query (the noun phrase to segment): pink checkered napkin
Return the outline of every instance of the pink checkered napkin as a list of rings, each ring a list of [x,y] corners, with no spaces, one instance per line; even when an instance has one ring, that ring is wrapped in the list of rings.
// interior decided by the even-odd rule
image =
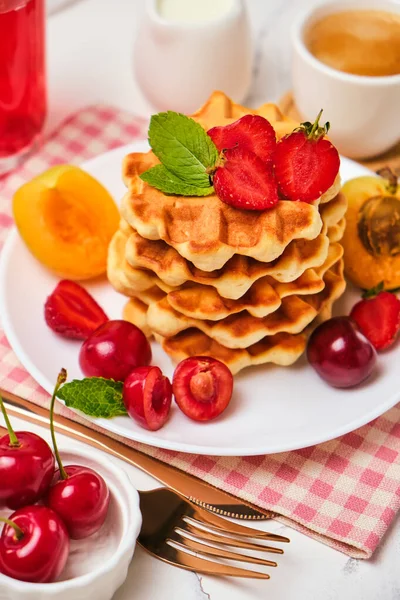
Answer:
[[[293,452],[265,456],[232,458],[191,455],[163,450],[128,441],[126,443],[156,457],[257,505],[276,512],[279,520],[354,557],[367,558],[372,555],[397,512],[400,504],[400,404],[376,420],[352,433],[327,443]],[[62,162],[79,162],[117,146],[145,137],[146,123],[128,114],[105,107],[91,107],[68,119],[37,153],[19,169],[0,182],[0,246],[3,242],[11,224],[11,197],[19,185],[50,166]],[[0,386],[41,404],[48,404],[49,397],[22,367],[11,350],[5,337],[0,330]],[[65,414],[72,414],[63,406],[58,409]]]

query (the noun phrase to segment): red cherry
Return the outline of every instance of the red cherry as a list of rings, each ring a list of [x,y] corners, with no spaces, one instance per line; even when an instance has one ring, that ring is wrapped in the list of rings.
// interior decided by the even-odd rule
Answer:
[[[120,320],[113,320],[101,325],[82,345],[79,357],[80,368],[87,377],[101,377],[118,381],[123,381],[134,368],[149,364],[152,358],[151,347],[144,333],[136,326],[126,321]]]
[[[197,421],[206,421],[216,418],[226,409],[231,399],[233,387],[233,377],[228,367],[221,362],[210,357],[201,356],[184,359],[177,367],[173,376],[173,392],[179,408],[190,418]]]
[[[123,388],[123,398],[125,406],[130,416],[146,428],[154,431],[160,429],[164,424],[168,417],[170,409],[172,397],[172,387],[168,378],[164,376],[159,368],[154,366],[148,367],[139,367],[133,370],[125,380]]]
[[[90,536],[100,529],[106,518],[110,500],[110,493],[106,483],[100,475],[90,468],[85,466],[71,465],[64,467],[61,460],[57,445],[54,428],[54,408],[56,395],[61,385],[66,381],[67,373],[63,368],[58,376],[51,400],[50,407],[50,427],[54,450],[59,469],[56,473],[46,498],[45,503],[63,519],[71,538],[80,539]]]
[[[307,350],[307,356],[310,363],[321,377],[331,385],[335,387],[344,388],[355,386],[365,380],[372,372],[376,363],[376,352],[373,346],[359,330],[355,322],[348,317],[335,317],[323,323],[316,328],[309,339]]]
[[[61,573],[67,561],[69,550],[69,539],[66,527],[60,517],[46,506],[27,506],[16,511],[6,520],[6,524],[3,528],[0,539],[0,572],[12,578],[27,582],[38,583],[47,583],[55,581]]]
[[[9,433],[0,438],[0,502],[14,510],[23,506],[34,503],[40,499],[49,488],[54,472],[55,459],[50,447],[45,440],[33,433],[27,432],[14,432],[8,419],[1,397],[0,399],[0,407],[3,413]]]
[[[87,467],[74,465],[69,465],[63,468],[67,477],[63,478],[60,471],[56,471],[53,483],[46,498],[45,503],[62,518],[72,539],[83,539],[95,533],[102,527],[107,515],[110,498],[109,490],[103,478],[93,470]]]

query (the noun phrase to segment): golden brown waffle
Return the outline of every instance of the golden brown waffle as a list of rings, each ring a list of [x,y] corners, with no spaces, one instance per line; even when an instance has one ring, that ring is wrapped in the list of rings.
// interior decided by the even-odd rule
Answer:
[[[330,190],[312,203],[280,201],[273,209],[261,212],[237,210],[223,203],[214,195],[202,198],[168,196],[145,184],[138,175],[159,162],[150,151],[126,156],[123,167],[123,179],[129,190],[122,201],[120,229],[109,247],[108,276],[115,289],[131,297],[124,310],[124,318],[138,325],[149,337],[153,334],[174,361],[198,354],[214,356],[227,364],[234,374],[246,366],[270,362],[282,365],[292,364],[304,351],[308,336],[314,325],[330,316],[333,303],[344,291],[342,248],[338,242],[343,234],[346,200],[340,192],[339,175]],[[285,118],[272,103],[253,110],[232,103],[223,93],[216,92],[193,117],[206,129],[218,125],[225,125],[248,113],[261,114],[273,124],[279,138],[293,130],[298,124]]]
[[[155,273],[164,283],[173,287],[181,286],[186,282],[191,282],[213,286],[224,298],[237,299],[247,292],[253,283],[262,277],[269,276],[281,282],[290,282],[302,275],[306,269],[320,266],[326,258],[329,245],[329,239],[325,234],[321,234],[313,240],[297,240],[292,242],[278,259],[270,263],[263,263],[251,258],[235,254],[221,269],[208,272],[196,268],[191,262],[180,256],[178,252],[162,241],[155,241],[145,240],[136,232],[131,229],[131,234],[126,239],[126,246],[125,255],[128,262],[132,267]]]
[[[331,307],[334,301],[343,293],[345,285],[343,274],[343,261],[339,260],[324,276],[325,287],[320,293],[301,297],[297,296],[291,296],[283,299],[278,310],[264,318],[257,318],[244,311],[238,314],[234,314],[219,321],[202,320],[188,317],[178,312],[171,307],[166,297],[158,301],[152,301],[151,297],[147,315],[147,324],[152,332],[166,338],[170,338],[189,328],[196,328],[221,344],[229,348],[245,348],[261,340],[266,336],[271,336],[281,332],[296,334],[306,328],[326,306]],[[138,296],[144,304],[148,304],[148,297]],[[136,322],[133,316],[131,321]]]
[[[201,355],[206,356],[211,356],[225,363],[234,375],[246,367],[270,363],[282,366],[288,366],[292,364],[301,356],[305,349],[307,341],[307,332],[295,335],[283,333],[267,337],[246,349],[230,349],[223,346],[200,331],[195,329],[189,329],[167,340],[157,335],[156,338],[161,344],[165,352],[176,362],[191,356]]]
[[[280,333],[266,337],[246,348],[238,348],[234,349],[226,347],[196,328],[186,329],[171,337],[165,338],[156,333],[155,336],[166,352],[176,362],[190,356],[201,355],[213,356],[226,364],[234,374],[249,366],[270,363],[285,366],[293,364],[305,350],[307,339],[315,324],[330,318],[334,301],[344,291],[343,266],[342,261],[338,261],[337,268],[332,270],[332,282],[327,284],[324,297],[320,299],[320,311],[313,323],[298,334]],[[138,326],[150,337],[152,332],[148,325],[147,320],[148,304],[138,299],[131,298],[125,308],[124,317]]]
[[[126,293],[126,278],[133,282],[142,276],[144,280],[139,285],[139,289],[146,289],[157,282],[150,273],[154,273],[168,286],[176,288],[186,282],[190,282],[213,286],[221,296],[231,299],[237,299],[247,292],[253,283],[262,277],[268,276],[283,282],[293,281],[302,275],[306,269],[321,266],[327,256],[329,242],[324,232],[314,240],[297,240],[292,242],[278,259],[268,264],[235,254],[221,270],[210,272],[201,271],[185,259],[175,250],[162,241],[152,241],[144,239],[122,219],[120,227],[121,231],[116,234],[118,240],[109,249],[113,256],[108,260],[113,270],[109,274],[110,280],[117,290]],[[338,224],[346,210],[346,199],[340,194],[320,209],[325,228],[328,227],[328,238],[334,237],[336,242],[341,237],[342,229],[338,230]],[[122,240],[122,232],[127,235],[124,255],[124,246]],[[134,271],[125,264],[127,263],[139,271]],[[132,295],[131,289],[126,295]],[[165,288],[160,282],[159,287]]]
[[[153,335],[153,333],[149,326],[147,322],[147,315],[148,305],[141,301],[137,298],[131,298],[125,305],[123,311],[123,319],[139,327],[146,336],[146,337],[151,338]]]
[[[207,271],[219,269],[236,253],[269,263],[279,257],[290,242],[297,239],[315,239],[321,231],[322,227],[318,206],[329,201],[337,195],[340,189],[340,180],[339,176],[332,187],[321,197],[311,204],[281,201],[272,209],[265,211],[247,211],[236,209],[220,201],[215,194],[204,198],[184,197],[163,194],[140,179],[140,174],[159,163],[153,152],[130,154],[125,158],[123,168],[123,179],[129,189],[122,202],[121,213],[125,220],[143,237],[150,240],[163,240],[200,269]],[[229,123],[248,113],[261,114],[269,119],[277,131],[278,138],[294,129],[296,124],[284,118],[277,107],[265,105],[254,111],[235,104],[222,93],[217,91],[193,117],[206,128]]]
[[[203,198],[186,198],[166,195],[148,185],[138,178],[137,186],[129,191],[122,200],[121,213],[123,217],[141,236],[150,240],[163,240],[185,258],[191,261],[196,267],[205,271],[211,271],[222,268],[235,253],[248,256],[264,262],[271,262],[281,255],[290,242],[297,239],[314,239],[321,233],[322,221],[317,207],[306,203],[281,201],[273,208],[264,212],[238,210],[223,203],[214,195]]]
[[[261,319],[254,317],[246,312],[232,315],[219,321],[207,321],[188,317],[179,313],[172,308],[166,299],[150,304],[148,311],[148,324],[152,331],[164,337],[169,338],[186,329],[194,327],[202,331],[221,344],[230,348],[245,348],[259,341],[265,337],[284,332],[296,334],[304,330],[313,320],[322,309],[325,302],[332,298],[332,302],[343,293],[345,283],[343,276],[334,273],[333,269],[325,275],[325,287],[322,292],[306,297],[292,296],[283,299],[279,309],[267,316]]]
[[[157,286],[166,292],[172,291],[174,288],[166,284],[150,271],[131,267],[127,262],[125,258],[125,248],[128,237],[120,230],[115,233],[109,246],[107,265],[107,273],[108,279],[112,286],[120,293],[127,296],[133,296],[140,292],[148,289]]]
[[[339,242],[342,240],[344,233],[346,225],[346,219],[342,218],[337,224],[333,225],[329,228],[328,235],[329,235],[330,243],[334,243]]]
[[[258,318],[262,318],[276,311],[281,305],[283,299],[292,296],[302,296],[316,294],[324,289],[325,285],[323,278],[327,270],[331,268],[343,255],[343,250],[340,244],[335,244],[330,246],[327,259],[322,266],[317,269],[309,269],[298,279],[290,283],[280,283],[268,276],[257,280],[243,297],[237,300],[229,300],[220,296],[214,287],[195,284],[187,285],[168,293],[166,297],[170,306],[179,313],[192,318],[216,321],[241,312],[245,310],[251,315]]]

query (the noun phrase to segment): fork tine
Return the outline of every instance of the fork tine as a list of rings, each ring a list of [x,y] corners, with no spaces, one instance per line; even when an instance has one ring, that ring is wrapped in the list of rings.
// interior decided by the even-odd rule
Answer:
[[[247,578],[264,579],[268,579],[271,577],[268,574],[256,571],[236,567],[217,562],[218,561],[208,560],[207,556],[198,552],[194,555],[190,554],[186,551],[186,546],[177,542],[172,542],[173,546],[169,545],[175,550],[176,556],[176,560],[172,561],[161,558],[174,565],[188,570],[206,574],[226,576],[231,576]]]
[[[183,530],[177,529],[169,539],[175,542],[179,542],[185,545],[194,551],[209,555],[218,556],[216,557],[234,560],[241,562],[245,562],[273,567],[277,567],[277,563],[263,558],[250,556],[227,550],[226,550],[208,545],[202,538],[193,533],[189,534],[195,539],[193,539],[181,534],[185,533]]]
[[[285,552],[280,548],[267,546],[237,538],[236,539],[230,536],[225,532],[211,533],[204,528],[202,523],[194,522],[193,524],[183,521],[183,529],[189,531],[191,534],[194,531],[198,536],[205,540],[212,542],[240,548],[269,552],[278,554],[282,554]]]
[[[240,525],[236,523],[233,523],[204,509],[200,509],[196,508],[194,515],[200,517],[200,521],[206,521],[209,529],[220,531],[222,529],[236,535],[246,537],[255,538],[284,543],[288,543],[290,542],[289,538],[275,534],[264,532],[247,526]],[[184,520],[197,520],[192,517],[187,516]]]

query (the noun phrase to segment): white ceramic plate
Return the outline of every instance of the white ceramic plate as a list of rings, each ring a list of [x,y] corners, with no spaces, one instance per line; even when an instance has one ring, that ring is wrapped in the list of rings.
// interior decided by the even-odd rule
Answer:
[[[332,439],[353,430],[377,417],[394,405],[400,399],[400,345],[380,356],[378,374],[366,383],[352,390],[337,390],[326,385],[306,363],[304,358],[289,368],[267,366],[247,369],[235,377],[234,395],[228,408],[220,418],[213,422],[201,424],[188,420],[174,404],[169,422],[159,431],[153,433],[143,429],[127,417],[94,421],[104,428],[126,437],[155,446],[181,451],[214,455],[253,455],[285,451],[302,448]],[[1,256],[0,275],[0,313],[4,330],[17,356],[29,372],[47,391],[51,392],[60,366],[68,369],[69,379],[82,377],[78,363],[79,342],[65,340],[55,334],[46,326],[43,315],[43,306],[46,298],[57,284],[57,278],[40,265],[30,254],[14,230],[7,241]],[[128,152],[146,150],[148,145],[144,142],[117,149],[87,162],[82,166],[104,184],[116,199],[122,198],[124,186],[121,180],[121,161]],[[111,318],[120,318],[125,299],[104,282],[88,283],[87,287]],[[174,366],[157,343],[153,343],[154,363],[159,365],[168,376],[172,376]],[[352,161],[342,159],[341,173],[344,180],[369,172]],[[336,307],[336,314],[346,314],[360,295],[349,290]]]

